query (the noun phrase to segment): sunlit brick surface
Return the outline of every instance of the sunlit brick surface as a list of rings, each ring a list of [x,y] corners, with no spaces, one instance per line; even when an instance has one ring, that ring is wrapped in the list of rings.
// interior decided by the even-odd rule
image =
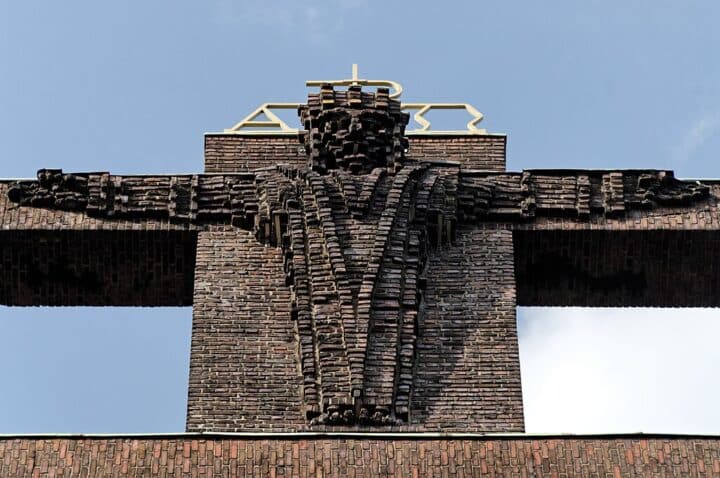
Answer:
[[[307,162],[307,158],[296,136],[275,136],[259,135],[245,136],[214,134],[206,134],[205,139],[205,173],[228,173],[246,171],[258,168],[272,167],[279,163],[284,163],[302,167]],[[500,171],[505,169],[506,136],[410,136],[409,143],[408,158],[416,161],[434,160],[457,161],[467,168]]]
[[[0,475],[4,477],[186,476],[355,477],[401,476],[405,477],[486,476],[541,477],[720,476],[720,440],[697,438],[545,438],[467,439],[404,439],[386,440],[375,438],[276,439],[270,438],[246,439],[176,437],[151,439],[147,438],[0,439]]]

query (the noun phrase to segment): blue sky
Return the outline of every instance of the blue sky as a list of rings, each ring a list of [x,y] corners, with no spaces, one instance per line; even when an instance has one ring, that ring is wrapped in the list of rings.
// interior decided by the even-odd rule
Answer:
[[[265,101],[304,101],[306,79],[347,78],[351,63],[359,63],[362,77],[395,79],[404,85],[403,101],[467,101],[486,114],[485,129],[507,133],[509,169],[549,167],[603,168],[668,167],[682,177],[720,177],[720,63],[717,59],[719,3],[712,1],[656,1],[444,2],[384,2],[365,0],[244,2],[227,0],[138,2],[76,1],[65,2],[0,0],[0,177],[32,177],[40,167],[61,167],[68,171],[107,170],[117,173],[161,173],[202,171],[202,133],[227,128]],[[701,388],[718,364],[711,342],[693,342],[693,337],[714,335],[718,328],[711,312],[663,311],[655,313],[612,311],[614,319],[568,308],[561,312],[522,311],[520,324],[526,406],[529,431],[548,431],[551,424],[568,431],[622,431],[635,430],[720,432],[720,418],[708,415],[720,392]],[[16,407],[13,413],[0,412],[0,431],[182,431],[183,403],[170,403],[185,372],[166,362],[168,356],[187,361],[177,353],[189,333],[189,309],[53,310],[50,320],[41,309],[1,309],[0,316],[2,343],[0,374],[18,381],[14,395],[2,393],[0,410]],[[616,366],[599,374],[611,381],[621,369],[633,378],[650,374],[642,368],[651,352],[689,358],[686,366],[700,375],[683,373],[683,369],[647,380],[623,380],[601,387],[613,396],[647,397],[640,407],[657,420],[635,424],[639,412],[623,414],[600,393],[580,395],[556,387],[579,384],[553,379],[581,367]],[[561,345],[585,340],[596,345],[596,358],[560,356]],[[670,390],[690,375],[697,381],[683,388],[698,391],[699,402],[646,387],[663,385]],[[135,378],[113,388],[100,379],[113,365]],[[557,405],[561,396],[585,401],[583,409]],[[123,338],[97,350],[104,330]],[[638,347],[616,345],[632,329]],[[616,352],[621,358],[609,365],[601,357]],[[79,407],[60,406],[62,399],[75,403],[92,396]],[[692,329],[678,326],[691,315],[695,321]],[[620,424],[603,417],[626,416]],[[118,399],[98,406],[104,396]],[[83,382],[93,389],[77,393]],[[646,390],[628,390],[641,382]],[[162,337],[148,347],[148,337]],[[605,336],[610,352],[600,345]],[[163,381],[175,376],[175,386]]]

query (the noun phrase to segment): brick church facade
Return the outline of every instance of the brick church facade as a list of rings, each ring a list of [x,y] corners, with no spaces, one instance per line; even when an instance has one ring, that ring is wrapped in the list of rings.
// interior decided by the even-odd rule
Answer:
[[[39,170],[37,180],[0,182],[0,303],[7,305],[193,306],[193,321],[186,433],[169,436],[0,437],[0,476],[390,476],[655,476],[720,475],[720,442],[716,437],[644,435],[594,436],[530,436],[524,431],[515,306],[639,306],[716,307],[720,274],[710,265],[720,263],[720,182],[678,180],[670,170],[505,170],[506,136],[478,131],[406,132],[409,116],[387,88],[364,88],[358,80],[345,89],[328,83],[299,107],[301,130],[284,134],[235,131],[206,135],[204,174],[141,176]]]

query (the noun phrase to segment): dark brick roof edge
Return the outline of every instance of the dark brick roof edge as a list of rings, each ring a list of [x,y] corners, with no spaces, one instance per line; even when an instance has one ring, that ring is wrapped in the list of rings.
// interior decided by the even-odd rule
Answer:
[[[419,133],[407,132],[406,135],[413,138],[435,138],[439,139],[452,138],[466,138],[489,137],[507,137],[508,133],[499,133],[491,132],[483,134],[452,133],[452,132],[445,133],[441,132]],[[267,138],[278,138],[296,137],[298,132],[273,133],[271,132],[255,132],[245,133],[213,131],[203,133],[204,137],[211,136],[233,136],[244,137]]]
[[[720,434],[686,434],[664,433],[611,433],[589,434],[569,434],[555,433],[551,434],[515,433],[447,433],[437,432],[408,433],[323,432],[186,432],[184,433],[129,433],[107,434],[100,433],[82,434],[64,434],[60,433],[38,434],[0,434],[0,440],[35,439],[70,439],[74,440],[101,439],[191,439],[195,438],[206,439],[231,439],[262,440],[275,439],[279,440],[336,439],[401,440],[516,440],[553,440],[557,439],[588,440],[598,440],[667,439],[671,440],[706,439],[720,439]]]

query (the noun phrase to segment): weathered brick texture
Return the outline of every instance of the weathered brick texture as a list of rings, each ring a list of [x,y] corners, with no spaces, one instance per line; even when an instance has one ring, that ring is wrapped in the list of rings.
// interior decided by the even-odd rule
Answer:
[[[283,136],[273,135],[242,135],[217,134],[207,133],[205,137],[205,173],[229,173],[246,171],[260,168],[273,167],[281,162],[295,166],[302,166],[308,161],[303,148],[296,135]]]
[[[408,117],[384,89],[370,94],[354,86],[344,92],[325,85],[300,111],[305,130],[298,136],[208,134],[206,138],[206,174],[140,176],[39,170],[36,180],[0,183],[0,302],[11,304],[194,305],[194,314],[187,429],[220,432],[324,430],[447,431],[523,431],[522,401],[515,317],[516,300],[523,305],[716,305],[718,241],[712,237],[719,228],[720,183],[678,180],[670,170],[550,170],[504,171],[506,137],[498,135],[403,135]]]
[[[247,135],[213,134],[205,135],[205,173],[229,173],[246,171],[259,168],[272,167],[280,163],[284,163],[296,166],[304,166],[308,160],[303,148],[296,136],[260,135]],[[407,155],[409,159],[419,161],[426,160],[433,161],[437,160],[456,161],[468,168],[495,171],[503,171],[505,167],[506,135],[470,136],[424,136],[414,135],[409,137],[409,149]]]
[[[408,137],[410,145],[408,155],[410,159],[420,161],[432,161],[436,160],[455,161],[461,164],[464,168],[494,171],[504,171],[506,164],[506,147],[507,137],[503,135],[489,135],[485,136],[479,135],[460,136],[456,135],[440,136],[431,135],[427,136],[412,135]]]
[[[439,248],[430,256],[427,273],[428,286],[424,294],[424,313],[420,314],[418,346],[414,390],[412,399],[413,421],[428,430],[437,429],[499,431],[520,431],[524,429],[515,311],[515,287],[512,236],[511,231],[485,231],[465,226],[459,231],[454,245]]]
[[[691,230],[605,230],[524,230],[515,232],[515,256],[519,305],[528,306],[643,307],[720,307],[720,276],[716,267],[720,262],[720,235],[715,231]]]
[[[514,319],[513,263],[517,269],[518,300],[525,305],[716,305],[716,274],[711,266],[719,253],[711,232],[718,229],[718,185],[678,181],[664,172],[551,171],[522,173],[469,172],[448,165],[411,164],[389,176],[370,174],[354,179],[341,171],[321,177],[280,169],[255,174],[164,177],[107,176],[103,184],[113,184],[113,200],[95,191],[72,190],[72,183],[24,183],[29,201],[51,194],[53,201],[69,196],[106,206],[103,217],[8,202],[2,194],[2,285],[0,299],[8,304],[127,305],[195,305],[188,429],[218,431],[332,429],[335,425],[310,425],[301,401],[309,396],[307,365],[298,357],[301,319],[293,323],[291,285],[300,290],[288,267],[304,255],[302,243],[307,240],[314,295],[321,306],[336,295],[349,311],[343,323],[352,324],[354,293],[365,321],[370,306],[373,320],[362,370],[367,403],[410,408],[407,422],[390,425],[386,430],[466,430],[477,431],[522,430],[522,410]],[[334,400],[333,378],[346,394],[342,352],[326,338],[340,330],[335,314],[316,314],[309,363],[317,350],[327,396]],[[308,230],[298,236],[297,250],[280,246],[286,221],[293,222],[299,211],[288,206],[300,189]],[[194,295],[190,298],[195,235],[201,234]],[[424,274],[424,248],[432,249]],[[373,274],[362,272],[370,263],[379,265]],[[413,295],[422,281],[423,302]],[[60,182],[74,175],[53,174]],[[668,251],[683,261],[673,264]],[[402,292],[402,308],[395,299]]]
[[[710,189],[709,198],[690,207],[679,208],[675,207],[658,207],[647,210],[632,210],[619,217],[608,217],[601,215],[593,215],[586,220],[579,220],[575,217],[539,217],[530,222],[513,224],[501,222],[494,224],[484,224],[485,227],[511,228],[517,230],[563,230],[567,231],[576,230],[648,230],[652,231],[661,230],[706,230],[715,231],[720,229],[720,185],[715,181],[703,181]]]
[[[547,170],[505,171],[505,135],[404,135],[408,116],[386,88],[364,93],[358,85],[340,91],[326,84],[300,109],[304,132],[289,136],[216,134],[205,135],[205,174],[140,176],[39,170],[36,179],[0,184],[0,304],[22,305],[194,305],[187,429],[200,432],[320,431],[513,432],[524,430],[515,305],[651,306],[720,306],[719,277],[720,182],[679,181],[670,170]],[[378,435],[180,435],[172,437],[0,438],[0,476],[558,476],[720,476],[720,439],[665,437],[578,437]]]
[[[191,306],[192,302],[196,233],[192,231],[162,231],[60,230],[18,230],[14,231],[0,231],[0,304],[22,306]]]
[[[248,232],[218,231],[199,233],[195,285],[193,331],[187,427],[189,431],[300,430],[309,429],[300,410],[301,384],[296,355],[296,332],[289,318],[289,291],[283,280],[281,256],[278,249],[260,245]],[[519,431],[523,429],[522,401],[515,317],[512,235],[511,231],[484,231],[467,228],[460,232],[456,245],[430,254],[427,276],[428,287],[419,326],[418,351],[409,424],[394,426],[386,430],[424,430]],[[315,425],[312,429],[344,430],[348,427]]]
[[[11,202],[8,198],[8,190],[12,181],[0,180],[0,231],[21,230],[50,230],[54,231],[67,230],[80,230],[84,231],[97,230],[130,231],[149,231],[171,230],[175,231],[190,230],[194,228],[186,224],[172,223],[167,219],[151,217],[133,218],[118,218],[108,219],[89,216],[83,212],[75,212],[45,208],[22,206]]]
[[[261,244],[248,231],[230,230],[200,232],[198,239],[193,316],[187,425],[189,431],[211,430],[216,431],[230,431],[260,429],[271,430],[292,430],[305,422],[301,410],[301,380],[296,357],[297,348],[295,326],[290,319],[290,291],[284,281],[282,255],[280,249]]]
[[[0,476],[22,478],[76,477],[217,476],[229,477],[252,476],[275,477],[447,477],[511,476],[526,477],[656,477],[720,476],[720,440],[700,437],[645,437],[631,436],[611,438],[551,437],[380,439],[376,437],[296,438],[248,438],[178,436],[161,438],[0,438]]]
[[[20,206],[7,200],[8,182],[0,182],[0,304],[29,306],[49,305],[82,306],[190,306],[192,302],[196,233],[186,225],[173,224],[161,219],[133,220],[128,219],[112,220],[93,218],[81,213]]]

